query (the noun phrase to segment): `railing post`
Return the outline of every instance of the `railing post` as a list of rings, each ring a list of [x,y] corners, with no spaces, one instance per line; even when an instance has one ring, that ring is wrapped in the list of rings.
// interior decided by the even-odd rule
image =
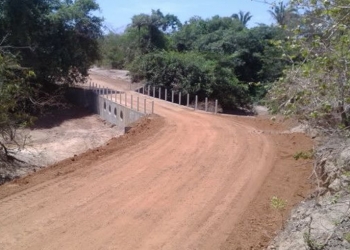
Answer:
[[[215,100],[215,109],[214,113],[217,114],[218,112],[218,100]]]
[[[155,87],[153,87],[153,98],[155,98]]]
[[[190,96],[191,95],[187,94],[187,107],[189,107]]]
[[[150,96],[150,86],[148,86],[148,88],[147,95]]]
[[[174,103],[174,90],[172,90],[172,103]]]
[[[147,109],[146,104],[147,106],[146,99],[144,99],[144,100],[144,114],[147,114]]]
[[[117,91],[115,91],[115,103],[117,103]]]
[[[195,99],[195,108],[193,109],[197,110],[198,108],[198,97],[196,94]]]
[[[161,99],[161,87],[159,87],[159,99]]]
[[[165,89],[165,101],[167,101],[167,89]]]
[[[120,104],[122,104],[122,93],[121,92],[119,93],[120,99]]]
[[[133,95],[131,95],[131,111],[133,108]]]
[[[207,113],[208,109],[208,99],[206,96],[205,101],[205,110]]]
[[[137,98],[137,111],[139,111],[139,95]]]
[[[181,96],[182,98],[182,93],[180,91],[179,94],[179,105],[181,105],[181,98],[182,100]]]

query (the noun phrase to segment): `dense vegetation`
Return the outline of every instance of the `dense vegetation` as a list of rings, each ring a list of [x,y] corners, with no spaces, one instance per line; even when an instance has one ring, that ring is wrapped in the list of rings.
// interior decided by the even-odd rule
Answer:
[[[253,101],[258,101],[264,96],[269,85],[280,77],[285,66],[288,65],[288,61],[282,58],[282,51],[272,42],[286,37],[284,30],[278,26],[259,25],[253,28],[247,28],[248,23],[252,17],[249,12],[245,13],[241,11],[229,17],[216,16],[205,20],[199,17],[194,17],[182,24],[175,15],[165,15],[160,11],[152,10],[151,14],[142,14],[134,16],[131,23],[123,34],[108,33],[100,42],[103,55],[101,64],[114,68],[128,68],[135,81],[144,80],[156,87],[163,87],[184,93],[196,94],[201,98],[208,97],[217,98],[224,110],[232,110],[242,108],[250,108]]]
[[[16,128],[29,124],[32,116],[40,106],[57,104],[55,97],[61,97],[57,93],[59,86],[64,86],[84,79],[90,66],[99,58],[98,40],[102,35],[101,28],[102,20],[92,15],[91,11],[97,10],[98,6],[94,0],[64,0],[0,0],[0,155],[9,153],[6,145],[16,144]]]
[[[330,131],[339,130],[347,130],[350,124],[350,73],[349,69],[350,57],[350,32],[349,1],[345,0],[320,1],[310,0],[295,0],[291,2],[293,9],[302,9],[304,14],[299,17],[298,25],[285,28],[292,35],[283,42],[276,41],[279,47],[286,52],[282,55],[291,62],[291,66],[285,71],[283,76],[273,86],[269,94],[270,105],[273,111],[282,112],[287,115],[294,115],[314,126]]]

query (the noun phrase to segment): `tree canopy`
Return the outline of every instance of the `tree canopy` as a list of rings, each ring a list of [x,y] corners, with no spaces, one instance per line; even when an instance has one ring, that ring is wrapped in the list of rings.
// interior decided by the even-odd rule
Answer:
[[[221,105],[226,110],[249,107],[253,101],[257,101],[265,94],[267,85],[281,76],[283,68],[288,62],[281,58],[282,50],[278,49],[272,41],[284,35],[280,27],[262,25],[252,28],[245,27],[252,16],[249,12],[245,13],[241,11],[228,17],[215,16],[206,20],[196,16],[181,24],[176,16],[169,14],[165,15],[159,10],[152,10],[150,14],[140,14],[133,17],[132,22],[123,34],[107,34],[100,42],[103,53],[103,63],[113,67],[129,68],[134,80],[146,80],[149,84],[163,86],[167,88],[186,93],[197,94],[202,97],[218,98]]]
[[[15,131],[20,126],[29,124],[32,116],[38,107],[48,104],[52,97],[58,87],[83,80],[87,76],[88,70],[93,63],[100,58],[99,39],[102,35],[102,19],[93,15],[91,11],[96,11],[99,7],[95,0],[0,0],[0,158],[3,153],[8,154],[6,143],[15,141]]]

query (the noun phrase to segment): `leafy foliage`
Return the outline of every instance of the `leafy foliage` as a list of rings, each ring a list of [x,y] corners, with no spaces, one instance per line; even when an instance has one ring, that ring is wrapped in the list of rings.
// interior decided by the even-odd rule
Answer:
[[[100,56],[98,43],[98,39],[102,36],[101,29],[102,19],[92,16],[91,11],[99,10],[95,0],[9,0],[0,0],[0,154],[9,157],[8,145],[17,145],[16,136],[17,128],[31,123],[33,114],[39,106],[47,105],[50,101],[53,105],[52,96],[59,84],[72,84],[76,81],[83,80],[89,68]]]
[[[104,56],[104,62],[113,67],[124,67],[129,68],[135,81],[144,79],[154,86],[163,86],[173,90],[197,94],[201,97],[217,98],[225,110],[250,107],[252,101],[257,101],[266,94],[268,83],[272,82],[282,75],[282,71],[289,62],[281,58],[283,51],[277,47],[273,41],[284,37],[285,33],[281,28],[263,25],[249,29],[245,26],[252,17],[249,13],[240,12],[229,17],[216,16],[205,20],[199,17],[193,17],[182,25],[178,21],[177,17],[169,14],[165,15],[159,11],[152,10],[151,15],[143,14],[137,15],[132,18],[132,22],[128,27],[124,34],[107,34],[100,43]]]
[[[349,80],[350,74],[348,69],[350,56],[349,50],[350,42],[350,32],[347,28],[350,23],[350,19],[348,16],[348,10],[350,7],[346,1],[340,0],[334,1],[293,1],[296,7],[301,7],[307,11],[302,17],[302,25],[292,31],[296,34],[288,40],[287,45],[288,50],[285,56],[289,58],[293,61],[293,66],[285,72],[284,76],[272,89],[269,95],[271,102],[271,108],[277,111],[281,111],[287,114],[293,114],[315,126],[326,128],[345,128],[349,126],[349,110],[350,98],[349,100],[350,89]]]
[[[3,46],[7,45],[13,54],[19,54],[20,62],[21,66],[31,68],[37,75],[38,81],[52,84],[58,81],[70,84],[79,79],[79,76],[86,76],[88,68],[99,58],[99,49],[97,39],[102,35],[101,30],[102,20],[90,14],[90,12],[98,9],[97,3],[93,0],[60,1],[56,0],[1,0],[0,19],[0,38],[4,39]]]

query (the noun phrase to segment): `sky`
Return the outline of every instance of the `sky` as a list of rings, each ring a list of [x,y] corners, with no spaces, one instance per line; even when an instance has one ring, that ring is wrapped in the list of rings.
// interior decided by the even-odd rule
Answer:
[[[271,6],[262,2],[265,0],[126,0],[122,1],[118,0],[95,0],[99,4],[101,10],[97,15],[104,17],[106,28],[118,33],[123,31],[127,25],[131,23],[132,16],[143,13],[150,14],[152,9],[156,10],[159,9],[164,15],[169,14],[175,14],[180,20],[183,23],[194,16],[199,16],[205,19],[210,18],[216,15],[223,16],[230,16],[235,13],[237,13],[241,10],[245,12],[250,12],[253,16],[248,25],[248,27],[256,26],[259,23],[272,24],[273,20],[268,12]]]

